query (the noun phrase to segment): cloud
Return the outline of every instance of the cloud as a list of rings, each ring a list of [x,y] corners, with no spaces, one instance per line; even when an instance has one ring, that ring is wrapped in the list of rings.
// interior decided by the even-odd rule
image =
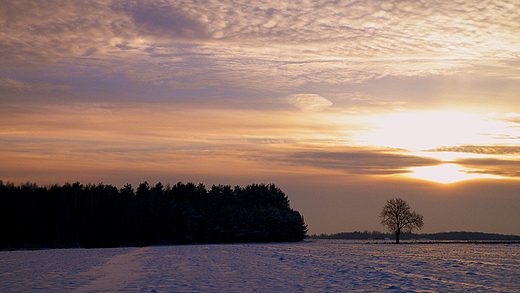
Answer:
[[[520,155],[520,146],[510,145],[506,146],[494,145],[465,145],[461,146],[449,146],[428,150],[428,152],[446,152],[467,153],[488,155],[502,155],[506,156],[515,155]]]
[[[18,91],[26,89],[29,87],[27,84],[21,81],[10,78],[4,78],[0,77],[0,88],[2,88],[6,90],[18,90]]]
[[[308,166],[321,169],[336,170],[351,174],[378,175],[393,175],[409,173],[409,168],[423,166],[431,166],[441,164],[440,160],[404,154],[387,150],[377,150],[357,148],[345,148],[342,150],[337,149],[332,151],[326,150],[321,150],[299,151],[293,152],[279,159],[290,164]]]
[[[317,111],[322,110],[332,105],[332,102],[327,99],[316,94],[293,94],[285,98],[288,103],[299,108],[304,111]]]
[[[72,88],[70,85],[57,83],[53,84],[40,81],[24,81],[7,77],[6,78],[0,77],[0,92],[4,93],[0,96],[0,100],[4,99],[7,100],[16,100],[25,96],[30,93],[37,94],[41,96],[45,93],[56,91],[67,91]]]
[[[470,169],[464,172],[472,173],[495,175],[505,177],[520,178],[520,161],[515,159],[484,158],[468,158],[464,159],[459,159],[454,162]]]
[[[0,108],[2,134],[0,140],[0,158],[9,158],[10,165],[4,165],[1,171],[4,175],[15,167],[21,171],[29,170],[31,165],[38,170],[44,170],[43,162],[54,161],[48,168],[58,168],[61,163],[68,166],[90,164],[89,168],[116,169],[131,163],[133,169],[149,170],[161,165],[161,171],[175,168],[192,172],[205,172],[210,161],[213,168],[225,170],[234,174],[243,172],[251,167],[255,170],[272,169],[278,172],[306,172],[313,175],[317,170],[326,170],[338,173],[382,175],[403,174],[411,167],[439,164],[437,160],[415,156],[398,150],[386,149],[369,149],[345,146],[351,135],[333,121],[326,120],[327,114],[286,111],[232,110],[225,109],[182,107],[175,103],[128,103],[101,104],[89,103],[55,106],[34,105]],[[16,159],[25,162],[17,168]]]
[[[376,112],[400,112],[404,110],[408,102],[399,99],[388,97],[383,98],[364,92],[354,90],[353,92],[326,92],[327,96],[334,101],[335,108],[342,109],[343,113],[348,114],[370,114]]]
[[[96,62],[105,71],[135,72],[140,79],[148,81],[179,79],[177,72],[181,71],[192,78],[191,83],[202,85],[208,82],[260,89],[268,83],[272,89],[282,91],[309,83],[322,82],[332,84],[361,81],[386,76],[418,76],[472,71],[477,65],[495,68],[492,72],[506,78],[519,78],[514,61],[518,59],[520,40],[516,37],[520,24],[515,17],[520,5],[514,1],[494,1],[485,5],[479,2],[415,1],[286,1],[282,3],[273,0],[241,1],[193,0],[171,1],[148,0],[142,1],[65,1],[61,0],[41,1],[7,0],[0,3],[0,60],[4,62],[27,62],[60,61],[70,65]],[[137,74],[144,66],[146,70]]]
[[[2,40],[4,60],[9,60],[8,58],[40,60],[50,58],[54,59],[72,56],[81,56],[88,52],[92,52],[93,48],[105,49],[107,42],[118,34],[115,25],[120,22],[120,17],[112,13],[106,6],[107,1],[73,1],[75,2],[57,0],[53,1],[4,1],[0,5],[0,13],[4,16],[4,20],[0,25],[4,34]]]
[[[204,23],[196,19],[185,13],[182,5],[166,4],[156,1],[141,1],[135,2],[119,1],[111,4],[110,8],[119,15],[126,15],[130,17],[134,28],[137,34],[144,37],[149,36],[160,39],[204,39],[209,37],[205,33]]]

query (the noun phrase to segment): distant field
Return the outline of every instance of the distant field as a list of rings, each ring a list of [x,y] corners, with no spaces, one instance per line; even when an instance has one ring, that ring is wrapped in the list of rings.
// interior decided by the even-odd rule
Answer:
[[[65,249],[0,252],[0,283],[4,292],[240,292],[414,292],[517,292],[520,279],[520,244],[432,244],[398,245],[381,243],[377,244],[339,240],[314,240],[297,243],[155,246],[139,248],[85,249]]]

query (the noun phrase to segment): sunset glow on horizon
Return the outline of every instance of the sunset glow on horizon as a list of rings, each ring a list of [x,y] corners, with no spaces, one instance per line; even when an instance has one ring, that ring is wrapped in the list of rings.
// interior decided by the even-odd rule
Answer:
[[[7,0],[0,3],[0,180],[21,183],[55,184],[75,181],[123,185],[143,182],[225,184],[275,183],[290,197],[292,206],[304,215],[311,234],[361,230],[382,230],[377,215],[387,198],[402,197],[425,216],[425,232],[456,231],[461,230],[520,234],[520,72],[519,3],[512,1],[361,1],[226,1],[208,0],[157,1],[81,0],[23,1]]]
[[[444,184],[448,184],[455,183],[460,181],[476,179],[481,178],[494,178],[498,179],[502,177],[498,176],[477,174],[474,174],[467,172],[461,167],[455,164],[443,164],[443,165],[427,167],[421,167],[411,168],[412,173],[409,176],[420,179],[432,181]]]

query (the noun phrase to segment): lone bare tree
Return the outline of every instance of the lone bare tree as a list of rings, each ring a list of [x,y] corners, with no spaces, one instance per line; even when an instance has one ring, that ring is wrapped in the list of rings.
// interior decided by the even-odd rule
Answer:
[[[421,229],[424,224],[422,215],[410,210],[409,204],[400,198],[387,200],[386,204],[383,208],[380,214],[381,224],[387,227],[390,232],[395,233],[396,239],[396,244],[400,243],[399,242],[399,237],[402,232],[411,232],[416,229]]]

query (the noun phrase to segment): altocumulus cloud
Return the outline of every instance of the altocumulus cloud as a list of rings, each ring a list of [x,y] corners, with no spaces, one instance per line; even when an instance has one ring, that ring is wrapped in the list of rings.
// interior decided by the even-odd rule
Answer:
[[[518,76],[514,62],[520,52],[518,12],[520,5],[517,1],[357,1],[288,1],[262,0],[244,1],[190,0],[168,1],[147,0],[139,1],[67,1],[61,0],[43,1],[7,0],[0,3],[0,58],[4,68],[13,68],[13,62],[22,61],[33,66],[49,66],[47,60],[60,61],[62,65],[84,66],[109,73],[122,72],[131,80],[179,85],[189,83],[196,85],[218,84],[231,85],[235,83],[237,87],[262,88],[268,82],[274,90],[314,82],[336,83],[355,82],[383,76],[409,76],[467,71],[476,66],[494,66],[503,77]],[[61,68],[54,68],[52,72],[60,72]]]

